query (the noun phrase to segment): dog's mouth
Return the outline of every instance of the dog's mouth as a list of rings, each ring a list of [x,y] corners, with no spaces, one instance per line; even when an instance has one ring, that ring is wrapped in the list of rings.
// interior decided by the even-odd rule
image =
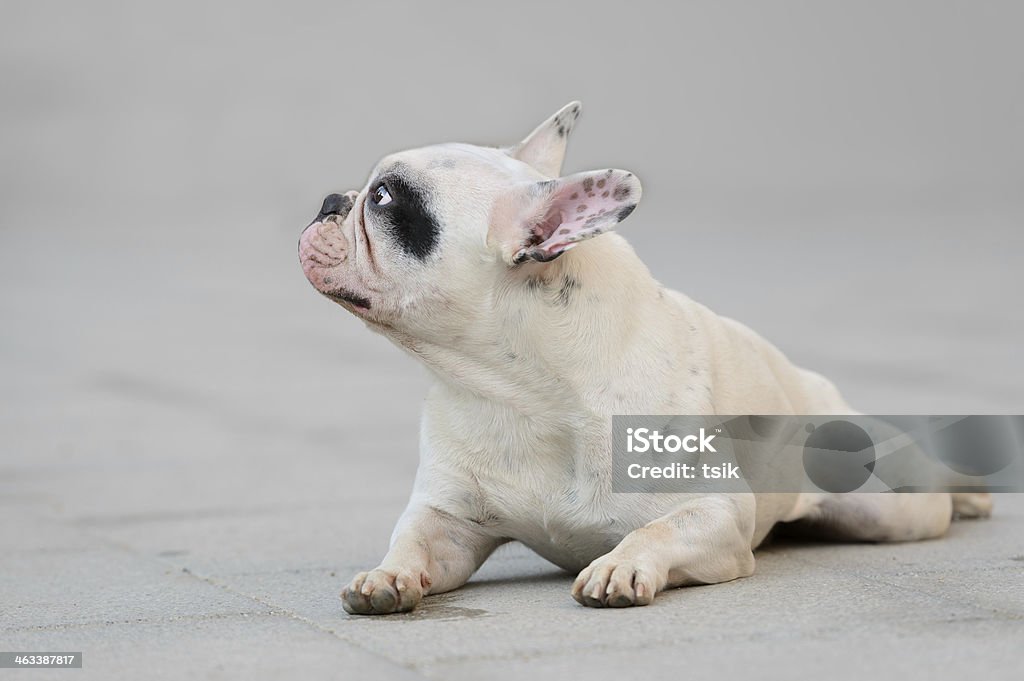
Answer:
[[[346,289],[340,288],[323,294],[336,301],[350,304],[360,312],[366,312],[370,310],[371,304],[367,298],[354,293]]]

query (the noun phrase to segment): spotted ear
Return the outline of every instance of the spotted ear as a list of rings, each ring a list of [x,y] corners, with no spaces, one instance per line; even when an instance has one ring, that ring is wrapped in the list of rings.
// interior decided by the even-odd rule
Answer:
[[[581,102],[575,101],[565,106],[539,126],[521,142],[508,150],[511,156],[528,164],[546,177],[559,177],[565,154],[568,136],[581,112]]]
[[[506,263],[517,264],[530,260],[545,262],[551,260],[585,240],[610,230],[632,213],[641,197],[641,184],[633,174],[622,170],[610,169],[580,173],[558,179],[518,186],[498,199],[492,212],[488,241],[497,245]]]

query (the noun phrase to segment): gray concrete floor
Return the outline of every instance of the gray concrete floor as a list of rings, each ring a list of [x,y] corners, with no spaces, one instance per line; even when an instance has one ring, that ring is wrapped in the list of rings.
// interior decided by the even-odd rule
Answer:
[[[312,292],[295,261],[296,237],[328,191],[358,186],[376,158],[394,148],[450,138],[509,142],[568,99],[580,97],[587,108],[571,148],[569,170],[616,165],[636,170],[645,183],[645,201],[630,220],[628,236],[662,281],[763,332],[798,362],[831,376],[858,409],[876,413],[1023,413],[1024,244],[1019,93],[1010,87],[1020,52],[1015,8],[980,16],[929,9],[929,32],[919,30],[922,12],[894,12],[884,23],[859,10],[814,17],[817,58],[793,58],[801,28],[773,15],[734,21],[714,2],[684,10],[697,15],[630,33],[616,11],[593,18],[595,34],[618,36],[626,58],[580,72],[569,88],[538,54],[503,50],[488,63],[459,51],[486,48],[474,32],[449,28],[462,11],[390,3],[384,18],[379,6],[215,7],[169,3],[161,9],[100,3],[11,4],[0,29],[3,85],[0,188],[0,649],[82,650],[84,670],[22,673],[33,678],[710,678],[1012,678],[1024,665],[1024,498],[1002,496],[990,521],[957,523],[946,540],[906,545],[771,545],[761,552],[753,579],[663,594],[649,609],[585,610],[569,598],[570,578],[518,546],[503,547],[464,590],[429,599],[412,615],[373,619],[346,617],[336,594],[352,573],[377,564],[408,492],[415,467],[416,429],[426,378],[416,363]],[[536,42],[582,51],[584,38],[504,9],[500,31],[530,31]],[[632,98],[609,86],[641,67],[651,82],[684,82],[687,107],[667,88],[638,88]],[[369,54],[407,60],[400,74],[386,64],[372,93],[347,89],[353,73],[368,81]],[[383,50],[374,23],[401,13],[400,40]],[[969,93],[968,101],[926,109],[952,88]],[[753,114],[739,92],[778,96]],[[854,47],[870,35],[873,63]],[[916,40],[927,60],[916,61],[905,40]],[[405,88],[384,87],[402,74]]]

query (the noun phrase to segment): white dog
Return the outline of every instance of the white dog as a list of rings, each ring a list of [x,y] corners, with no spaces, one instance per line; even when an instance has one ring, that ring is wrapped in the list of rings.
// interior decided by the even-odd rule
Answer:
[[[393,534],[390,550],[377,568],[357,575],[341,594],[349,613],[377,614],[411,610],[427,595],[461,587],[499,544],[516,539],[564,569],[579,573],[571,593],[584,606],[648,605],[659,591],[683,585],[717,583],[752,574],[755,549],[777,522],[800,521],[852,540],[903,541],[941,536],[954,513],[986,516],[992,504],[988,495],[912,494],[613,494],[610,425],[612,414],[849,414],[853,412],[828,379],[796,366],[758,334],[657,283],[623,238],[607,233],[633,212],[642,194],[639,180],[626,170],[604,169],[559,177],[568,137],[580,113],[580,103],[570,103],[512,148],[446,144],[398,153],[381,160],[363,190],[328,196],[317,219],[302,233],[298,249],[305,275],[317,290],[423,361],[435,377],[422,418],[420,462],[412,497]]]

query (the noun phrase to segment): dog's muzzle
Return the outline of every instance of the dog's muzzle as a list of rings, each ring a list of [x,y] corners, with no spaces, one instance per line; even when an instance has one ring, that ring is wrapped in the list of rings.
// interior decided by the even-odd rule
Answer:
[[[345,222],[355,203],[358,193],[353,191],[345,194],[331,194],[326,197],[316,218],[301,234],[298,247],[300,261],[307,279],[321,293],[336,301],[348,303],[361,310],[368,310],[371,306],[369,299],[357,292],[362,288],[358,283],[358,279],[346,264],[354,244],[345,235]]]

